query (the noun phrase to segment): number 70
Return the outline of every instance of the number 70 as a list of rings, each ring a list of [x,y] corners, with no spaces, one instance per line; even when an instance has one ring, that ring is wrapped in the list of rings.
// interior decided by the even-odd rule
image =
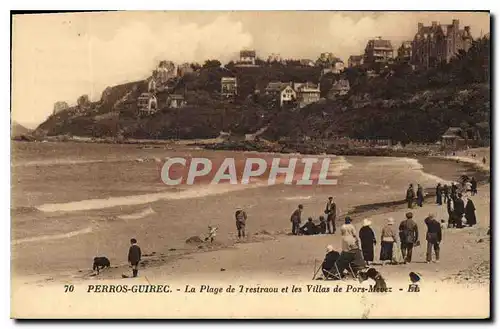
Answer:
[[[64,289],[66,291],[64,291],[65,293],[69,292],[73,292],[74,290],[74,286],[72,285],[64,285]]]

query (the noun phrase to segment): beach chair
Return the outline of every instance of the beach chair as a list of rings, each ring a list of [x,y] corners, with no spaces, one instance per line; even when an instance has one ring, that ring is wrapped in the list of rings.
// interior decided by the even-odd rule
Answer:
[[[322,267],[322,263],[316,270],[316,259],[315,262],[315,269],[313,277],[313,280],[320,279],[328,280],[330,279],[337,280],[341,280],[344,278],[339,268],[339,260],[337,260],[334,264],[333,268],[329,270],[323,269]],[[349,275],[354,279],[356,279],[357,275],[350,263],[349,263],[345,269],[347,270]],[[326,277],[324,272],[326,272],[327,276]]]

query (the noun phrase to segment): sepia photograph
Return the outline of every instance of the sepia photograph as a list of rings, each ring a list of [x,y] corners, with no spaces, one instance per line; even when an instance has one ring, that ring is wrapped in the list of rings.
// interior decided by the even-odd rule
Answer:
[[[490,11],[263,11],[147,11],[11,12],[10,205],[10,317],[18,319],[491,319],[490,257],[492,249],[490,225],[492,109]]]

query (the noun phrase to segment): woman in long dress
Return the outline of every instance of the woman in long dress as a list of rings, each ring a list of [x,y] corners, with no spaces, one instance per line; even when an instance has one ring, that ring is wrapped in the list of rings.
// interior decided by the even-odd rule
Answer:
[[[394,244],[397,243],[397,235],[394,228],[394,218],[388,218],[387,225],[383,227],[381,235],[381,246],[380,259],[384,265],[387,262],[391,263],[393,260],[393,254]]]
[[[472,200],[467,196],[467,200],[465,208],[465,216],[467,223],[467,225],[472,227],[473,226],[477,223],[475,211],[476,209],[474,204]]]
[[[361,247],[364,259],[366,261],[367,265],[374,260],[374,248],[376,244],[376,240],[374,230],[370,227],[371,221],[365,218],[363,222],[363,226],[359,232],[359,236],[361,243]]]

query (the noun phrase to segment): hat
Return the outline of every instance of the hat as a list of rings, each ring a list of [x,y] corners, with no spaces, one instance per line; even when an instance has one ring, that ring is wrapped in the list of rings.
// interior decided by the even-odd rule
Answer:
[[[334,198],[331,196],[327,199],[331,199],[330,200]]]
[[[391,217],[387,219],[387,221],[389,225],[393,225],[394,223],[394,219]]]
[[[363,222],[363,226],[369,226],[373,223],[367,218],[365,218]]]
[[[332,245],[328,245],[326,248],[328,252],[330,252],[334,250],[333,246]]]
[[[322,221],[326,220],[325,219],[325,217],[321,215],[320,217],[319,215],[319,220]]]
[[[407,212],[406,215],[407,220],[408,219],[413,218],[413,213],[411,212]]]
[[[313,221],[313,219],[314,218],[310,217],[309,216],[308,221]]]
[[[301,204],[299,204],[298,207],[299,209],[303,209],[303,205]]]
[[[351,218],[347,216],[345,219],[345,224],[350,224],[351,222]]]

